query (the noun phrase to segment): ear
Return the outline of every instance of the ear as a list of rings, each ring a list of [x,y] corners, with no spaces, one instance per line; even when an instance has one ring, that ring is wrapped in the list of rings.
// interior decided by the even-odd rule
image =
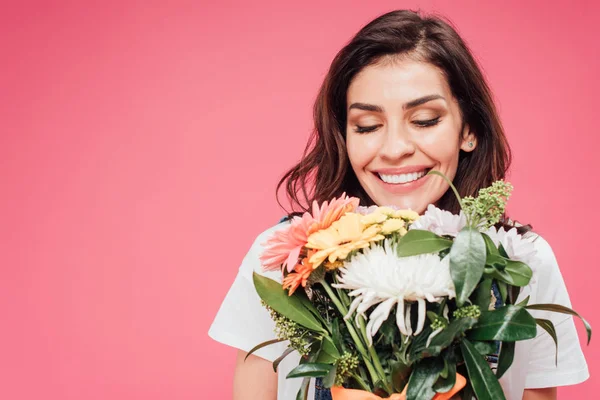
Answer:
[[[470,152],[474,150],[477,146],[477,138],[474,132],[470,128],[466,123],[461,135],[461,142],[460,146],[461,150],[466,152]]]

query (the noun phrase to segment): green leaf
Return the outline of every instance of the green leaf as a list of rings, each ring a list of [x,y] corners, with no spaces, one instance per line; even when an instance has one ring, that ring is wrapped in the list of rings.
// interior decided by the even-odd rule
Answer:
[[[460,345],[462,353],[468,373],[468,377],[478,400],[506,400],[504,393],[496,377],[491,370],[488,364],[483,357],[468,340],[463,340]]]
[[[444,363],[442,371],[440,373],[440,377],[443,378],[447,378],[448,376],[448,371],[449,367],[448,365],[448,361],[444,356],[443,359]]]
[[[340,358],[340,354],[333,342],[330,338],[324,337],[321,342],[321,347],[316,360],[317,363],[333,364]]]
[[[498,281],[497,284],[498,290],[500,293],[500,294],[502,301],[503,304],[506,304],[507,299],[508,295],[508,285],[504,282]]]
[[[506,341],[501,343],[501,347],[496,374],[496,376],[499,380],[512,364],[514,358],[515,346],[515,342],[510,342]]]
[[[552,338],[555,344],[555,365],[557,365],[558,349],[558,342],[555,328],[553,322],[549,320],[545,319],[535,319],[536,323],[548,333]]]
[[[481,279],[485,265],[486,255],[486,251],[485,242],[481,234],[474,228],[467,226],[460,231],[453,244],[450,251],[450,273],[456,289],[456,302],[458,307],[461,307],[469,297]]]
[[[578,317],[583,323],[586,329],[587,335],[587,344],[589,345],[591,338],[592,333],[592,329],[589,323],[575,311],[567,307],[561,305],[555,304],[535,304],[526,306],[527,309],[537,310],[541,310],[557,312],[567,314]]]
[[[329,337],[324,337],[322,343],[322,351],[326,352],[337,359],[338,358],[340,357],[340,354],[336,346],[332,340],[333,339],[327,338]]]
[[[409,378],[407,394],[407,400],[431,400],[436,393],[433,389],[433,386],[437,380],[443,368],[443,364],[439,358],[425,358],[416,364],[412,373]]]
[[[334,357],[330,354],[322,350],[321,350],[318,355],[318,356],[316,360],[317,363],[332,364],[336,363],[337,358]]]
[[[525,308],[508,305],[492,311],[482,311],[482,312],[477,324],[468,332],[469,339],[487,341],[491,340],[510,341],[515,341],[529,339],[536,336],[536,324],[534,319]]]
[[[334,365],[329,372],[323,379],[323,386],[327,388],[331,388],[334,385],[337,373],[337,369]]]
[[[253,275],[254,284],[257,292],[263,301],[270,307],[284,316],[310,330],[326,333],[324,328],[315,316],[303,303],[300,297],[294,295],[290,297],[279,283],[254,272]]]
[[[510,258],[507,253],[502,244],[499,244],[498,249],[500,255],[508,259],[510,259]]]
[[[521,287],[526,286],[530,282],[532,275],[532,269],[527,265],[519,261],[511,260],[506,260],[506,264],[502,270],[495,268],[494,272],[491,273],[491,276],[512,286],[517,286]]]
[[[305,363],[299,365],[287,374],[286,378],[307,377],[325,377],[329,373],[332,368],[335,368],[335,366],[329,364],[317,363]]]
[[[490,304],[491,300],[491,295],[492,279],[488,278],[484,278],[480,283],[475,290],[472,296],[472,303],[478,306],[481,310],[485,310],[489,309]]]
[[[302,382],[301,386],[295,400],[307,400],[310,381],[312,379],[309,377],[305,377]],[[309,363],[313,363],[316,359],[318,355],[316,352],[312,352],[306,357],[301,358],[300,363],[302,365]],[[316,342],[317,344],[321,344],[323,342]]]
[[[393,389],[398,393],[402,392],[408,381],[412,370],[411,366],[406,364],[402,362],[393,362],[390,364],[391,368],[391,377]]]
[[[272,340],[266,341],[259,344],[252,348],[246,355],[244,359],[244,361],[252,354],[256,351],[264,347],[277,343],[284,341],[286,339],[274,339]]]
[[[448,326],[432,339],[429,346],[425,350],[426,353],[432,356],[438,355],[441,351],[450,345],[454,340],[458,336],[475,325],[477,323],[477,319],[465,317],[466,318],[459,318],[452,321]]]
[[[277,369],[282,360],[288,355],[295,350],[294,348],[290,347],[288,347],[282,354],[282,355],[275,360],[273,362],[273,368],[274,372],[277,372]]]
[[[319,312],[315,307],[311,301],[301,292],[297,292],[292,296],[296,296],[299,299],[303,306],[309,310],[316,318],[324,324],[326,324],[326,322]]]
[[[519,303],[515,305],[517,306],[523,307],[527,306],[528,303],[530,299],[530,298],[529,294],[525,299],[524,299]]]
[[[452,246],[452,240],[441,237],[431,232],[417,229],[412,229],[407,232],[400,240],[397,246],[397,256],[402,257],[432,253],[436,253],[449,248]]]
[[[447,377],[440,376],[438,380],[433,387],[434,391],[438,393],[445,393],[452,389],[456,382],[456,365],[453,361],[445,364],[448,369],[447,373]]]
[[[296,400],[307,400],[308,393],[310,381],[310,378],[304,378],[301,385],[300,389],[296,397]]]
[[[499,255],[499,251],[497,247],[489,236],[488,234],[482,233],[486,247],[486,253],[488,256],[491,255]]]
[[[423,331],[418,335],[412,337],[412,343],[408,349],[408,358],[399,358],[407,361],[410,365],[416,362],[421,358],[429,356],[426,350],[427,339],[432,332],[431,325],[426,323]]]
[[[497,342],[491,341],[472,341],[473,346],[476,348],[479,353],[483,355],[487,355],[494,354],[497,350]]]
[[[498,254],[488,254],[486,258],[486,265],[487,265],[494,268],[495,269],[502,270],[506,267],[507,263],[507,259],[504,258]]]

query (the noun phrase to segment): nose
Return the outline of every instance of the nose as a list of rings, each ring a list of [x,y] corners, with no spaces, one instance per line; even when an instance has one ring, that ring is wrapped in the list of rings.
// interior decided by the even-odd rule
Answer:
[[[379,154],[382,159],[392,160],[397,160],[407,155],[414,154],[416,147],[411,134],[401,121],[390,121],[386,126],[385,137],[379,150]]]

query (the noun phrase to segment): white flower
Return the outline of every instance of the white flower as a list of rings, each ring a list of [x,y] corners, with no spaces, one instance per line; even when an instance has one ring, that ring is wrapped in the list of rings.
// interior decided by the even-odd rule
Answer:
[[[462,211],[457,215],[451,213],[440,209],[431,204],[427,208],[426,212],[417,220],[411,224],[410,229],[417,229],[430,231],[440,236],[444,235],[457,236],[460,231],[467,225],[466,217]]]
[[[449,272],[449,258],[440,259],[437,254],[427,254],[410,257],[398,257],[387,238],[382,245],[374,243],[348,261],[339,270],[338,279],[340,283],[334,285],[335,287],[351,290],[348,296],[355,297],[345,318],[350,318],[355,311],[359,315],[365,316],[366,311],[371,307],[378,304],[368,317],[367,331],[370,344],[372,344],[372,338],[389,315],[393,307],[397,304],[396,322],[400,331],[407,336],[413,333],[410,321],[410,304],[404,302],[416,301],[418,305],[418,313],[417,327],[413,335],[419,334],[424,327],[426,307],[425,301],[438,302],[444,297],[455,298],[455,289]]]
[[[367,207],[368,206],[358,206],[356,209],[356,213],[358,213],[362,215],[367,215],[371,213],[379,207],[376,205],[375,205]]]
[[[485,233],[490,237],[496,246],[502,245],[510,259],[522,262],[528,265],[534,271],[540,259],[537,256],[537,251],[534,244],[530,238],[526,238],[517,233],[517,228],[512,228],[507,231],[502,226],[499,230],[494,227],[490,227]],[[534,282],[535,273],[530,282],[530,284]]]

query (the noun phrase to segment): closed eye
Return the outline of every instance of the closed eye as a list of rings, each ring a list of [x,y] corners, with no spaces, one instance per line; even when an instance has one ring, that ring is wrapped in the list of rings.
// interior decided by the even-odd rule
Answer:
[[[366,133],[371,132],[378,128],[378,127],[382,125],[366,126],[367,127],[359,126],[357,124],[355,131],[355,132],[360,133]]]
[[[439,124],[440,117],[435,117],[437,118],[426,120],[417,120],[412,122],[419,128],[424,128],[436,125],[438,122]]]
[[[416,120],[411,122],[419,128],[425,128],[437,125],[440,120],[440,116],[432,119],[426,120]],[[354,132],[361,133],[368,133],[374,131],[382,125],[366,126],[361,126],[357,125]]]

